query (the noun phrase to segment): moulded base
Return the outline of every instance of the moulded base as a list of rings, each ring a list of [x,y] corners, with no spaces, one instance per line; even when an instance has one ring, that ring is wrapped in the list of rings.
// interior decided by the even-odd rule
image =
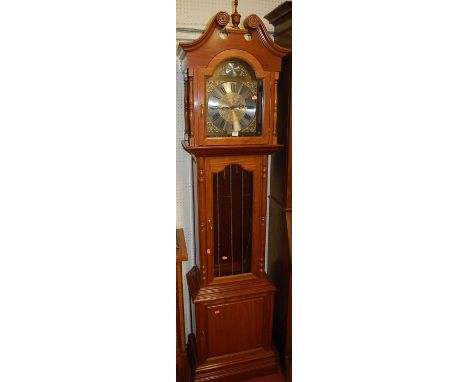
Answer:
[[[276,354],[272,351],[268,351],[261,348],[209,359],[201,365],[197,364],[196,349],[196,340],[194,334],[189,334],[188,351],[192,372],[194,382],[216,381],[231,382],[239,382],[252,378],[271,374],[277,372]]]

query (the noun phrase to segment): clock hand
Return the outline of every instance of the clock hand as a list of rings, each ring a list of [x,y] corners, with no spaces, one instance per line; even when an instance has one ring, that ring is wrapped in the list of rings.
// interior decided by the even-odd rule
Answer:
[[[240,126],[239,121],[237,115],[234,110],[231,110],[232,114],[232,116],[233,130],[237,132],[240,131]]]
[[[246,107],[245,106],[240,104],[238,105],[234,105],[230,107],[230,110],[238,109],[242,109]]]

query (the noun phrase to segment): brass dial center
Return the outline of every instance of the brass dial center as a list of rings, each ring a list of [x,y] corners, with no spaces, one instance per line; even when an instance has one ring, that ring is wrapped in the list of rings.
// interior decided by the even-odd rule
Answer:
[[[234,120],[239,120],[243,117],[246,112],[246,103],[244,98],[240,94],[236,93],[227,93],[220,99],[219,106],[219,112],[221,116],[224,120],[232,122]]]

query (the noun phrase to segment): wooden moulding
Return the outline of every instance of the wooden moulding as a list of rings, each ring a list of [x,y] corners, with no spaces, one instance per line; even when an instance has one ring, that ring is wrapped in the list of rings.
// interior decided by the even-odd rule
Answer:
[[[242,297],[265,293],[274,292],[277,288],[266,277],[258,278],[254,276],[244,275],[230,276],[221,278],[221,281],[216,280],[216,281],[206,286],[201,286],[200,279],[200,271],[198,266],[194,266],[187,274],[187,280],[189,291],[192,301],[198,303],[198,302],[237,297]]]
[[[273,120],[273,131],[274,143],[277,143],[277,122],[278,104],[277,99],[278,101],[278,85],[279,73],[275,71],[274,76],[274,89],[273,98],[274,106],[273,111],[274,109]]]
[[[195,122],[194,113],[194,97],[193,78],[194,74],[192,68],[187,68],[187,91],[188,95],[187,98],[187,102],[186,109],[187,107],[186,118],[187,118],[186,123],[187,134],[190,144],[193,145],[194,143],[194,120]]]
[[[185,123],[184,134],[184,141],[188,141],[190,133],[189,115],[189,105],[188,88],[189,90],[188,82],[188,78],[184,78],[184,119]]]
[[[265,248],[266,234],[266,220],[267,210],[266,212],[267,204],[267,199],[266,197],[267,193],[268,163],[268,155],[262,155],[261,180],[261,186],[262,190],[261,193],[263,197],[261,201],[260,229],[260,248]],[[259,257],[259,269],[260,277],[265,277],[264,264],[265,255],[263,251],[263,255]]]
[[[270,281],[266,282],[261,279],[256,278],[250,280],[238,281],[230,283],[210,285],[201,288],[195,298],[194,302],[210,301],[220,299],[225,299],[239,297],[243,297],[260,294],[274,292],[276,289]]]
[[[225,12],[220,12],[214,16],[201,36],[196,41],[180,43],[179,46],[182,51],[179,59],[187,59],[187,63],[189,67],[196,66],[206,66],[216,53],[229,49],[242,49],[255,55],[261,57],[267,71],[279,71],[281,66],[281,58],[291,51],[275,43],[271,38],[265,26],[261,20],[257,15],[249,15],[244,22],[245,29],[226,28],[225,18],[230,16]],[[218,29],[227,32],[228,38],[224,40],[220,39],[217,35]],[[249,32],[252,37],[251,41],[245,45],[244,35]]]
[[[257,15],[253,14],[246,17],[244,21],[244,26],[246,29],[243,33],[248,30],[259,34],[260,39],[265,47],[272,53],[277,56],[282,57],[287,54],[290,50],[277,45],[271,38],[265,26],[260,18]],[[210,35],[217,29],[224,29],[227,25],[229,21],[229,16],[227,12],[220,11],[212,18],[204,32],[196,41],[180,43],[179,45],[185,53],[200,49],[208,40]],[[227,30],[230,31],[237,30],[242,31],[242,29],[235,28],[230,30],[228,27]],[[185,58],[182,55],[181,59]]]
[[[222,29],[226,27],[229,21],[229,14],[223,11],[219,11],[216,15],[213,16],[203,34],[197,39],[191,42],[180,43],[179,45],[184,52],[188,52],[199,49],[199,47],[204,45],[206,43],[207,39],[213,32],[216,28]],[[183,54],[180,58],[182,59],[185,58]]]
[[[260,40],[263,44],[270,52],[276,56],[283,57],[291,51],[286,48],[280,46],[273,41],[270,36],[265,26],[261,20],[257,15],[253,14],[247,17],[244,21],[244,27],[250,31],[255,31],[258,33]]]
[[[189,146],[186,142],[181,141],[182,145],[185,150],[196,157],[217,156],[233,155],[264,154],[270,154],[282,148],[284,146],[280,144],[254,145],[234,146],[236,145],[202,146]]]
[[[242,381],[259,376],[275,373],[277,369],[274,352],[261,349],[260,350],[243,353],[243,358],[241,362],[234,357],[230,360],[223,363],[218,362],[212,364],[208,363],[202,366],[196,366],[194,382],[205,382],[220,381],[231,382]],[[192,341],[196,341],[194,337]]]
[[[201,268],[200,272],[201,286],[206,285],[207,281],[207,272],[206,265],[208,261],[206,252],[207,246],[207,234],[206,199],[206,192],[203,191],[198,194],[198,222],[199,232],[198,239],[199,237],[200,260]],[[200,158],[197,162],[197,170],[198,174],[197,179],[197,190],[204,190],[206,186],[205,162],[205,158]]]

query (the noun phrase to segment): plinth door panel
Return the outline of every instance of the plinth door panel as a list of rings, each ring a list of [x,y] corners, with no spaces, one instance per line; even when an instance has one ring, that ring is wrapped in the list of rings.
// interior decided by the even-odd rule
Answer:
[[[241,301],[216,305],[207,307],[207,352],[208,358],[262,347],[263,302],[263,298],[255,298]]]
[[[259,279],[253,279],[221,284],[214,289],[202,288],[196,298],[197,314],[196,344],[192,343],[192,353],[196,354],[195,374],[204,376],[211,371],[216,370],[223,372],[230,369],[254,368],[257,363],[261,364],[261,370],[272,372],[276,369],[274,352],[271,348],[272,321],[271,317],[274,303],[274,295],[275,289],[268,281]],[[257,289],[259,293],[253,293],[252,289]],[[206,297],[213,300],[204,301]]]

